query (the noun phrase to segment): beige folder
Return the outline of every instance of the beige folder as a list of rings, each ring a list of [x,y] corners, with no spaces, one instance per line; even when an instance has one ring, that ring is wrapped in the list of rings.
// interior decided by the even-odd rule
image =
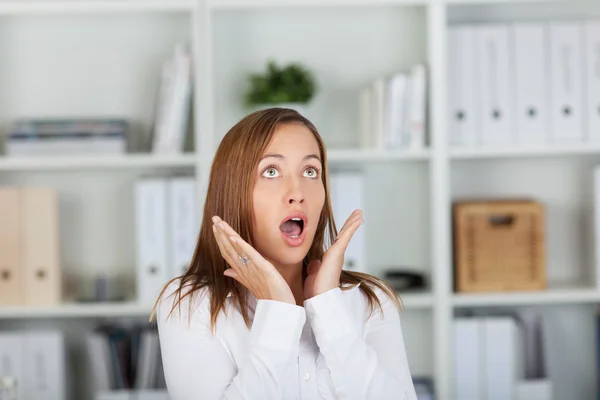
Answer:
[[[5,187],[0,187],[0,305],[19,305],[23,303],[24,299],[24,277],[22,273],[21,240],[21,212],[19,191],[17,188]]]
[[[21,191],[21,204],[23,208],[22,219],[22,243],[23,267],[25,275],[25,303],[29,305],[54,305],[60,303],[62,299],[62,282],[60,266],[58,196],[54,189],[46,188],[24,187]]]

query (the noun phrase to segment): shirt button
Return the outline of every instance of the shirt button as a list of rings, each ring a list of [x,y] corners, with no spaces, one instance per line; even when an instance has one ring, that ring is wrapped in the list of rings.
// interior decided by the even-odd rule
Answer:
[[[304,379],[307,380],[309,380],[310,376],[309,373],[305,373],[304,375]]]

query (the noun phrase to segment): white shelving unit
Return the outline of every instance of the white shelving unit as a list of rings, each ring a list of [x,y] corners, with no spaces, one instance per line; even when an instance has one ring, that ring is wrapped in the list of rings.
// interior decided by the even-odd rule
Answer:
[[[352,167],[366,173],[365,226],[372,273],[380,275],[388,268],[402,266],[424,272],[431,284],[428,292],[404,294],[403,330],[413,374],[433,376],[438,400],[452,400],[453,362],[451,327],[453,316],[466,312],[492,312],[496,309],[534,307],[544,310],[549,319],[553,343],[549,360],[559,362],[550,372],[556,388],[556,398],[591,398],[596,395],[593,351],[580,351],[582,343],[595,347],[594,306],[600,299],[591,261],[581,251],[580,244],[590,241],[581,231],[591,207],[590,169],[600,161],[600,144],[518,148],[454,148],[447,145],[447,28],[452,23],[502,21],[572,16],[600,15],[600,7],[592,1],[540,0],[87,0],[0,0],[0,132],[4,133],[14,118],[24,116],[123,116],[139,123],[139,140],[145,139],[151,123],[154,97],[161,64],[177,41],[186,40],[195,51],[195,77],[193,119],[193,147],[188,154],[165,156],[140,153],[111,157],[0,159],[0,184],[47,184],[58,188],[66,203],[61,212],[62,263],[65,275],[75,280],[101,272],[119,274],[129,281],[135,277],[132,182],[144,173],[188,173],[197,177],[201,211],[212,155],[224,133],[247,112],[240,104],[247,74],[262,69],[269,57],[281,61],[300,60],[315,71],[320,89],[307,114],[324,136],[332,169]],[[454,294],[453,287],[451,220],[450,207],[453,198],[474,195],[518,195],[537,197],[549,203],[548,238],[550,290],[540,292],[484,294]],[[423,61],[429,66],[429,131],[431,147],[415,152],[358,149],[357,90],[378,76],[406,68]],[[128,301],[123,304],[66,304],[55,307],[0,307],[0,328],[57,324],[68,329],[67,319],[92,330],[97,318],[147,319],[151,306]],[[74,380],[70,398],[90,398],[86,380]],[[82,348],[76,335],[71,336],[71,351]],[[569,329],[561,330],[560,319],[569,321]],[[572,360],[573,364],[559,366],[561,358]],[[567,358],[569,351],[582,357]]]

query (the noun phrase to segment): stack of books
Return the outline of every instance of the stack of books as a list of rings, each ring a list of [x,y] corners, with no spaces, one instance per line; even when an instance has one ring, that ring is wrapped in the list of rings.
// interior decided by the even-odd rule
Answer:
[[[126,152],[127,144],[127,136],[129,125],[127,121],[122,119],[90,118],[71,118],[67,119],[57,118],[29,118],[18,120],[14,123],[5,143],[5,152],[7,156],[55,156],[113,154],[121,154]]]

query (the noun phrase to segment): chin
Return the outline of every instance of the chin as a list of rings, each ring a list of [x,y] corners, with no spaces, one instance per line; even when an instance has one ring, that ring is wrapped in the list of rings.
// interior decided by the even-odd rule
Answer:
[[[282,265],[296,265],[302,262],[308,253],[308,249],[288,248],[281,252],[278,262]]]

